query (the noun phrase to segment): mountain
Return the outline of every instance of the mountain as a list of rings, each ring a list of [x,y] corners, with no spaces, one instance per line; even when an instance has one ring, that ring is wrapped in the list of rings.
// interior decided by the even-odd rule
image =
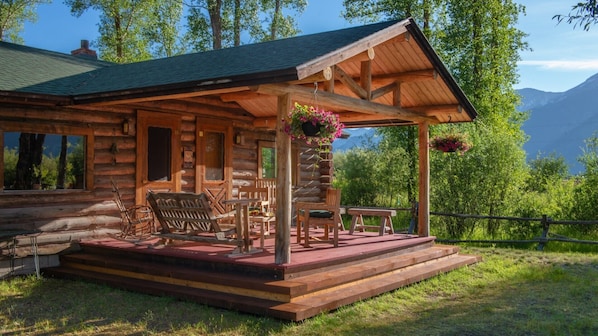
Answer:
[[[531,88],[517,90],[522,99],[518,110],[529,114],[528,119],[524,122],[522,129],[530,138],[523,146],[529,160],[539,156],[547,156],[553,153],[564,158],[570,169],[570,174],[578,174],[584,171],[583,165],[579,163],[578,159],[583,153],[585,146],[585,141],[598,131],[598,73],[588,79],[583,83],[565,92],[547,92]],[[371,142],[376,143],[380,140],[372,128],[344,130],[350,135],[348,139],[336,139],[333,144],[333,151],[344,151],[356,147],[362,147]]]
[[[563,157],[569,166],[571,174],[578,174],[584,170],[583,165],[578,162],[578,158],[582,155],[586,140],[592,136],[598,129],[598,73],[588,79],[583,83],[565,92],[559,93],[545,92],[533,89],[526,89],[518,90],[523,99],[519,110],[529,112],[529,119],[525,121],[522,128],[529,137],[529,139],[524,146],[529,159],[536,158],[538,154],[544,156],[554,153]]]
[[[360,147],[367,147],[371,145],[376,144],[380,141],[380,136],[376,134],[374,128],[354,128],[350,129],[344,129],[342,132],[350,136],[336,139],[332,144],[333,148],[333,151],[345,151],[353,148]]]

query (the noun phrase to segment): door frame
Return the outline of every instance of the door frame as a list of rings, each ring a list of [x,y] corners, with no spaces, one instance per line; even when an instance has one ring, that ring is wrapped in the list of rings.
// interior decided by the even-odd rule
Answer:
[[[148,189],[165,189],[174,192],[181,192],[181,130],[181,115],[159,112],[143,111],[139,110],[137,114],[136,155],[136,169],[135,174],[136,196],[136,204],[146,204],[146,193]],[[158,181],[149,182],[147,178],[148,171],[147,162],[148,153],[147,149],[148,143],[148,127],[152,126],[156,127],[169,128],[172,130],[171,148],[171,181]]]
[[[232,165],[233,161],[233,131],[232,122],[219,119],[198,117],[196,120],[196,148],[197,158],[195,168],[195,193],[206,193],[210,198],[211,190],[205,189],[218,185],[218,182],[210,182],[206,180],[205,151],[204,133],[208,132],[219,132],[223,134],[224,138],[224,163],[223,179],[220,183],[226,195],[219,200],[232,199],[233,181],[233,169]],[[222,211],[226,206],[222,203],[217,205],[211,204],[215,209]]]

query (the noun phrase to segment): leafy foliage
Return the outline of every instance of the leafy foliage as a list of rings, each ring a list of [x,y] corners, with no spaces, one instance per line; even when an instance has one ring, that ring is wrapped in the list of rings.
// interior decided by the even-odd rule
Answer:
[[[188,29],[185,39],[191,46],[192,50],[203,51],[241,45],[241,34],[247,34],[253,40],[258,42],[293,36],[299,33],[294,15],[283,15],[283,9],[288,8],[294,14],[301,14],[307,5],[307,0],[248,0],[244,1],[224,0],[191,0],[189,4],[189,15],[186,16]]]
[[[23,39],[19,35],[24,28],[24,23],[28,21],[34,23],[37,19],[37,15],[36,10],[38,5],[50,3],[50,0],[13,0],[9,1],[0,1],[0,41],[9,41],[15,43],[23,43]]]
[[[598,0],[588,0],[584,2],[580,1],[573,5],[571,10],[568,15],[564,15],[560,14],[554,15],[553,18],[557,20],[559,24],[563,21],[565,21],[569,24],[574,24],[574,28],[578,27],[582,27],[584,30],[589,31],[591,26],[598,23]]]
[[[552,185],[559,183],[568,176],[568,167],[564,157],[551,154],[548,156],[541,157],[539,154],[536,159],[530,161],[530,176],[527,182],[527,189],[531,191],[545,192]]]
[[[580,161],[585,165],[585,175],[578,182],[575,191],[575,203],[572,208],[570,216],[574,219],[585,220],[594,219],[598,218],[598,190],[596,187],[598,184],[598,133],[586,141],[586,147]]]
[[[176,51],[176,39],[179,31],[172,24],[179,21],[182,11],[181,4],[175,0],[164,1],[160,0],[66,0],[65,4],[69,6],[73,15],[80,16],[85,12],[92,9],[100,12],[99,36],[98,47],[102,59],[117,63],[128,63],[152,58],[151,50],[152,46],[156,49],[157,55],[167,55]]]
[[[407,196],[405,192],[408,172],[408,157],[403,149],[388,142],[380,144],[378,148],[362,148],[334,154],[335,178],[335,185],[343,190],[342,195],[342,203],[348,205],[390,207],[409,206]]]

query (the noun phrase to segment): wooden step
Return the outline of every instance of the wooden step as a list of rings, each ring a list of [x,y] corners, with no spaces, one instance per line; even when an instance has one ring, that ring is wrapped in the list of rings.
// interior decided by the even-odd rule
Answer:
[[[295,298],[290,302],[283,302],[233,293],[222,292],[189,286],[159,282],[91,271],[86,269],[62,267],[45,270],[52,276],[67,278],[79,278],[127,290],[149,294],[162,296],[166,295],[203,304],[254,314],[274,317],[285,320],[300,321],[324,312],[333,310],[345,305],[376,296],[426,279],[479,261],[478,256],[456,255],[451,255],[443,258],[422,263],[404,269],[400,269],[339,286],[331,287],[313,294]],[[308,281],[307,276],[306,278],[299,281]]]
[[[196,288],[177,285],[173,285],[151,281],[142,280],[85,270],[62,267],[44,269],[44,275],[58,278],[71,279],[79,279],[87,281],[106,285],[117,288],[134,292],[158,296],[167,296],[176,298],[185,301],[190,301],[215,307],[238,311],[251,314],[265,316],[269,316],[285,320],[293,320],[295,314],[282,311],[272,311],[270,307],[275,307],[281,303],[276,301],[255,298],[227,293],[217,292]]]
[[[349,304],[376,296],[432,277],[479,261],[478,256],[457,255],[413,266],[408,269],[395,272],[390,272],[380,276],[368,278],[349,286],[341,286],[327,291],[323,291],[315,295],[310,295],[303,298],[299,298],[290,303],[283,303],[271,308],[274,311],[278,311],[283,312],[287,315],[292,315],[294,321],[300,321],[324,312],[330,311]]]
[[[400,254],[388,253],[361,260],[346,259],[333,267],[324,267],[306,272],[298,272],[290,279],[274,280],[269,277],[249,276],[241,271],[237,273],[197,268],[193,265],[173,264],[152,258],[146,260],[133,253],[123,254],[117,258],[110,252],[105,255],[99,250],[84,251],[61,256],[61,266],[44,270],[49,275],[69,278],[76,277],[134,291],[156,295],[168,295],[213,306],[288,320],[297,321],[399,288],[481,260],[476,256],[460,255],[458,246],[433,245],[422,249],[418,248]]]
[[[451,246],[435,246],[428,249],[404,254],[400,256],[393,256],[334,269],[304,276],[290,280],[272,281],[235,274],[207,271],[184,267],[140,261],[135,259],[131,260],[124,258],[115,259],[109,256],[85,253],[72,254],[63,256],[62,265],[66,267],[144,280],[149,280],[162,283],[200,288],[229,293],[231,292],[254,297],[275,300],[282,302],[291,302],[293,298],[310,294],[318,291],[356,281],[431,260],[441,258],[458,252],[458,248]]]
[[[276,286],[272,280],[268,279],[248,277],[244,275],[238,275],[200,270],[166,264],[161,264],[122,259],[109,261],[104,256],[80,253],[63,257],[61,267],[78,270],[82,272],[86,271],[96,274],[104,274],[122,278],[132,279],[185,287],[208,290],[215,292],[230,293],[249,297],[286,302],[291,301],[290,292],[295,290],[291,287]]]

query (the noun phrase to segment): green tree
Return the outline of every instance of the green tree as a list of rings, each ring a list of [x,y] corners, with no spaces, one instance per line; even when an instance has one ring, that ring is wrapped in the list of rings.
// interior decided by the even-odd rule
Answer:
[[[9,41],[15,43],[23,43],[24,41],[19,35],[24,27],[24,23],[28,21],[34,23],[37,19],[37,15],[36,10],[39,4],[43,4],[50,3],[50,0],[2,0],[0,3],[0,41]]]
[[[575,192],[575,199],[576,201],[571,212],[571,218],[581,220],[593,220],[598,219],[598,207],[595,205],[598,204],[598,188],[595,187],[598,185],[598,134],[594,134],[593,136],[586,140],[586,146],[583,154],[579,160],[585,166],[585,174],[582,179],[578,182]]]
[[[443,188],[433,183],[438,183],[433,174],[432,197],[434,206],[442,211],[494,215],[506,215],[512,213],[514,201],[524,182],[526,174],[525,155],[522,146],[527,137],[520,128],[525,116],[516,110],[520,98],[513,88],[519,78],[516,71],[520,51],[528,47],[523,41],[525,34],[515,27],[519,15],[525,9],[511,1],[497,0],[477,0],[472,2],[448,1],[446,18],[439,27],[438,46],[439,52],[460,85],[476,107],[479,115],[473,124],[454,126],[442,126],[438,128],[454,128],[470,134],[475,147],[455,164],[459,166],[456,177]],[[472,232],[477,221],[464,222],[456,217],[445,222]],[[499,228],[499,221],[488,220],[486,233],[495,234]],[[460,202],[450,202],[451,198],[460,200]]]
[[[395,19],[403,19],[409,17],[416,19],[423,28],[424,33],[430,38],[433,34],[430,28],[435,16],[434,10],[439,8],[440,0],[422,0],[418,1],[408,0],[390,1],[392,0],[370,0],[366,1],[358,0],[344,0],[343,3],[345,9],[342,16],[350,21],[360,20],[366,22]],[[405,127],[387,127],[378,130],[391,143],[402,148],[406,152],[407,160],[405,183],[407,191],[407,199],[411,201],[416,201],[418,190],[417,184],[418,172],[418,161],[417,126],[407,126]]]
[[[99,11],[100,15],[98,49],[103,60],[119,63],[126,63],[149,59],[153,56],[167,56],[179,52],[176,42],[178,35],[177,26],[173,24],[179,21],[182,14],[181,2],[173,0],[65,0],[65,4],[69,6],[73,15],[80,16],[87,10],[92,9]],[[152,47],[156,54],[152,55]]]
[[[187,18],[188,31],[185,38],[194,50],[203,51],[241,45],[241,36],[246,32],[251,39],[258,41],[270,40],[285,37],[293,36],[300,32],[296,29],[297,24],[292,15],[284,15],[283,10],[288,9],[297,14],[302,13],[307,4],[307,0],[249,0],[245,1],[235,0],[192,0]]]
[[[150,44],[150,51],[153,57],[168,57],[184,53],[186,49],[179,34],[180,32],[180,23],[183,12],[183,2],[175,0],[170,0],[166,1],[157,1],[156,5],[150,13],[150,22],[155,22],[155,24],[149,25],[144,29],[144,33]]]
[[[374,150],[368,149],[355,149],[344,153],[337,153],[334,155],[335,177],[335,186],[341,189],[342,204],[351,205],[371,206],[375,204],[378,195],[376,178],[378,176],[374,173],[378,155]]]
[[[558,14],[553,16],[553,19],[556,19],[559,24],[563,21],[565,21],[570,24],[574,23],[574,28],[578,27],[582,27],[584,30],[589,31],[590,27],[598,22],[598,0],[588,0],[584,2],[579,2],[572,6],[571,10],[568,15]]]
[[[453,132],[466,132],[474,142],[474,148],[462,156],[451,154],[431,154],[431,202],[432,210],[445,212],[502,215],[511,212],[514,197],[523,184],[526,170],[524,152],[522,148],[525,138],[520,126],[526,116],[516,111],[519,100],[513,86],[518,80],[516,69],[520,51],[527,47],[523,40],[526,35],[515,27],[519,15],[525,9],[511,1],[497,0],[476,0],[467,2],[454,0],[391,1],[375,0],[364,1],[344,0],[346,18],[370,21],[381,19],[403,19],[410,15],[424,28],[424,32],[455,78],[476,107],[480,116],[475,122],[467,125],[442,125],[431,128],[432,135]],[[457,218],[449,219],[443,218],[435,224],[456,236],[472,232],[476,222]],[[416,153],[414,149],[415,130],[390,130],[383,133],[386,137],[391,137],[413,157]],[[490,221],[486,229],[491,233],[498,231],[498,223]],[[413,163],[410,168],[412,181],[416,179]],[[407,189],[414,189],[414,184],[408,184]]]
[[[344,0],[343,3],[345,9],[342,16],[351,21],[358,20],[366,22],[374,22],[382,20],[398,20],[410,17],[416,20],[429,40],[434,38],[434,33],[431,28],[442,13],[444,0]]]
[[[262,6],[261,10],[265,15],[266,19],[264,23],[266,27],[258,31],[254,31],[251,35],[255,40],[262,41],[273,40],[297,35],[300,32],[297,27],[297,22],[294,17],[296,15],[283,15],[283,9],[286,8],[290,9],[294,14],[301,14],[305,9],[307,5],[307,0],[261,0]]]
[[[554,153],[543,157],[539,155],[529,163],[531,169],[527,184],[527,190],[530,191],[545,192],[550,186],[560,182],[568,177],[568,166],[563,156]]]

